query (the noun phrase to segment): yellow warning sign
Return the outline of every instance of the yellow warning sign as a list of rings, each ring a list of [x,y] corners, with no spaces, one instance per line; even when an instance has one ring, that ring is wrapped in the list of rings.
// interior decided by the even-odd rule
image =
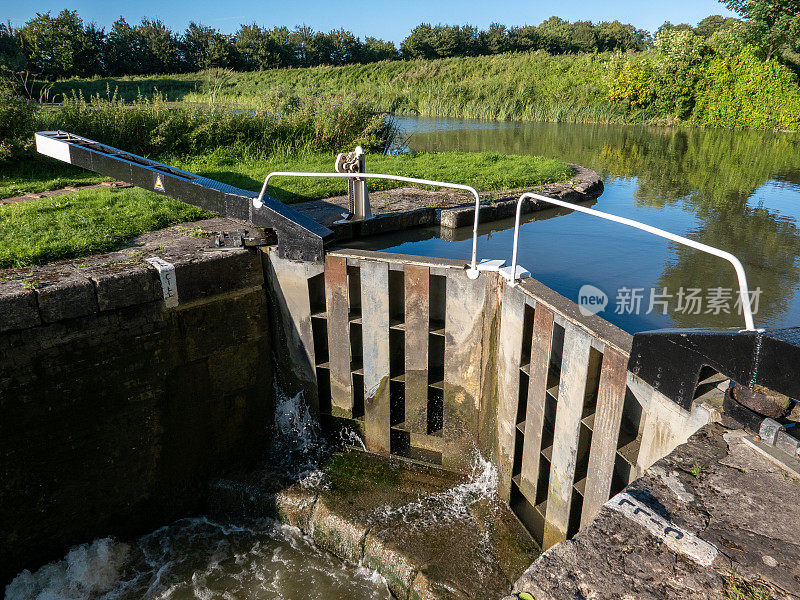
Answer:
[[[158,191],[165,192],[165,190],[162,179],[160,175],[157,175],[155,181],[154,185],[154,189]]]

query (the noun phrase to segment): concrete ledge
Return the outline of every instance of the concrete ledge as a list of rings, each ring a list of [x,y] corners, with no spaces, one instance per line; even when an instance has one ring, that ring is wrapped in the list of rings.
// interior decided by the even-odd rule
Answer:
[[[100,311],[107,311],[134,305],[158,301],[162,299],[162,290],[157,271],[138,261],[100,262],[94,265],[84,267],[83,271],[95,285],[98,306]]]
[[[94,286],[87,276],[78,269],[72,265],[63,265],[59,267],[44,267],[36,272],[36,290],[40,314],[43,322],[52,323],[67,319],[80,317],[99,312]]]
[[[295,210],[334,230],[338,241],[396,231],[412,227],[438,225],[448,229],[470,226],[474,223],[474,202],[469,193],[448,189],[434,191],[407,187],[370,193],[370,200],[374,218],[369,221],[337,223],[348,210],[348,196],[339,196],[322,200],[305,202],[292,205]],[[525,192],[534,192],[572,202],[593,201],[603,193],[603,183],[597,173],[578,165],[571,165],[574,175],[570,181],[526,188],[482,193],[479,217],[481,223],[514,217],[519,196]],[[523,204],[523,214],[552,207],[526,200]]]
[[[514,591],[529,591],[538,600],[581,598],[608,600],[622,598],[692,600],[716,600],[723,597],[800,598],[800,546],[795,532],[800,513],[797,503],[780,501],[800,494],[800,481],[752,449],[741,431],[726,431],[722,426],[714,424],[705,426],[671,454],[658,461],[624,491],[632,499],[627,513],[611,507],[625,498],[613,497],[603,508],[593,523],[570,540],[556,545],[537,559],[514,586]],[[747,586],[761,594],[743,593]]]
[[[41,321],[38,308],[37,296],[34,290],[19,279],[11,279],[4,281],[0,278],[0,333],[12,330],[32,327],[40,325]]]
[[[575,174],[572,180],[568,184],[560,183],[550,184],[536,188],[520,190],[516,193],[486,202],[482,202],[479,213],[480,222],[489,222],[514,217],[519,196],[525,191],[529,191],[571,202],[583,202],[593,200],[600,196],[604,189],[601,179],[596,172],[577,165],[571,165]],[[451,228],[470,226],[474,223],[474,204],[441,210],[439,221],[442,227]],[[527,199],[522,204],[522,213],[524,214],[553,207]]]
[[[343,559],[375,569],[384,576],[393,595],[398,599],[441,600],[467,600],[497,597],[510,589],[511,584],[537,554],[539,550],[506,504],[497,498],[469,499],[469,491],[461,498],[457,486],[467,483],[461,475],[400,460],[356,451],[333,454],[322,466],[318,484],[292,483],[280,475],[268,472],[235,475],[212,483],[210,494],[212,511],[253,517],[277,515],[281,521],[298,527],[313,537],[316,544]]]

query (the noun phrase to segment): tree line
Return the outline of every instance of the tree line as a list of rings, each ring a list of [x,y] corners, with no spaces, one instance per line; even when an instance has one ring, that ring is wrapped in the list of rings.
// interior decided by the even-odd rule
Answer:
[[[652,42],[649,32],[615,21],[596,24],[588,21],[569,22],[554,16],[537,26],[508,27],[495,23],[484,31],[472,26],[419,24],[397,48],[393,42],[370,37],[362,39],[343,29],[321,32],[307,26],[266,28],[255,24],[242,25],[234,34],[224,34],[217,29],[192,22],[183,33],[174,32],[158,19],[143,19],[139,24],[131,24],[121,17],[107,30],[92,23],[84,23],[77,11],[64,10],[54,16],[50,12],[38,13],[21,27],[0,23],[0,66],[17,71],[28,71],[44,78],[135,75],[192,72],[208,68],[228,68],[240,71],[309,66],[359,64],[403,58],[440,58],[485,55],[518,51],[544,50],[553,54],[618,50],[643,50]]]
[[[50,12],[38,13],[21,27],[0,23],[0,70],[31,73],[46,79],[70,77],[141,75],[191,72],[211,68],[227,68],[240,71],[309,66],[359,64],[403,58],[414,59],[432,59],[542,50],[552,54],[563,54],[614,51],[642,51],[652,46],[655,37],[647,31],[616,20],[608,22],[569,21],[553,16],[539,24],[509,27],[495,22],[485,30],[469,25],[434,25],[423,23],[414,28],[398,47],[392,42],[370,37],[363,40],[344,28],[322,33],[304,25],[291,29],[281,26],[266,28],[254,23],[243,25],[233,34],[225,34],[215,28],[192,22],[183,33],[174,32],[158,19],[143,19],[139,24],[131,24],[121,17],[107,30],[92,23],[84,23],[77,11],[64,10],[54,16]],[[786,47],[796,53],[800,48],[800,0],[720,0],[744,19],[711,15],[696,25],[664,23],[655,34],[670,30],[689,30],[707,40],[717,32],[739,25],[753,44],[767,49],[767,60]]]

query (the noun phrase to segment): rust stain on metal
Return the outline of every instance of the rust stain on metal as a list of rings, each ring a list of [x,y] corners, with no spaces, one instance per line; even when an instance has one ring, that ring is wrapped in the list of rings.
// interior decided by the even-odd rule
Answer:
[[[327,312],[327,327],[330,373],[332,413],[342,416],[352,416],[353,404],[351,373],[351,356],[349,322],[349,301],[346,257],[327,256],[325,264],[325,281]]]
[[[429,267],[407,264],[405,268],[405,413],[406,426],[413,432],[427,434],[428,374],[429,333],[430,321],[429,291],[430,292]]]
[[[554,313],[544,306],[537,303],[533,319],[530,371],[525,422],[521,480],[521,490],[531,503],[535,504],[536,500],[545,412],[546,393],[553,329]]]

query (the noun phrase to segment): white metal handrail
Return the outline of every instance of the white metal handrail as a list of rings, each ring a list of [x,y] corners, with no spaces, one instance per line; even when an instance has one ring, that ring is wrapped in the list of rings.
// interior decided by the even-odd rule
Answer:
[[[509,281],[512,285],[516,284],[517,253],[518,247],[521,207],[524,200],[531,198],[608,220],[639,229],[727,260],[734,268],[738,279],[742,310],[747,330],[755,330],[754,321],[746,276],[743,266],[737,257],[725,251],[634,220],[606,213],[586,207],[533,193],[525,193],[520,196],[517,204],[512,256]]]
[[[473,187],[465,185],[394,175],[371,173],[321,173],[299,172],[273,172],[268,174],[257,198],[253,200],[254,207],[259,209],[262,205],[262,199],[271,178],[277,176],[331,178],[379,179],[392,180],[464,190],[471,192],[475,199],[475,214],[473,232],[473,241],[470,273],[476,277],[478,273],[477,254],[477,236],[479,220],[479,212],[480,200],[478,192]]]

